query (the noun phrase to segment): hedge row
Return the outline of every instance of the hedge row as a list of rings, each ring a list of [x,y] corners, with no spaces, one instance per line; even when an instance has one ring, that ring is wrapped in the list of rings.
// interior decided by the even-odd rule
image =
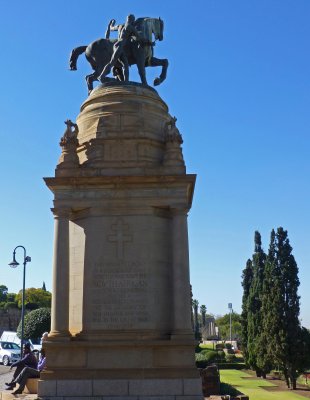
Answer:
[[[217,363],[218,368],[221,369],[230,369],[241,370],[246,368],[246,367],[245,363]]]

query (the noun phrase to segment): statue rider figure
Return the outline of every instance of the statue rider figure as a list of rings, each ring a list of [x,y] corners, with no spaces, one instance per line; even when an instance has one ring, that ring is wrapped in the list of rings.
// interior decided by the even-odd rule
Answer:
[[[98,79],[101,81],[107,76],[118,61],[120,61],[123,66],[124,70],[124,77],[127,82],[129,78],[129,66],[127,57],[125,53],[125,47],[130,41],[131,37],[135,36],[136,40],[143,41],[139,33],[135,27],[134,28],[135,16],[131,14],[127,16],[125,24],[115,25],[115,20],[111,20],[107,29],[106,34],[106,39],[109,39],[110,31],[118,31],[118,38],[113,47],[113,54],[110,61],[104,68],[101,74]]]
[[[124,24],[115,25],[115,19],[113,19],[110,21],[105,34],[105,39],[110,39],[110,32],[113,31],[118,31],[118,38],[120,38],[120,34],[122,29],[124,26]]]

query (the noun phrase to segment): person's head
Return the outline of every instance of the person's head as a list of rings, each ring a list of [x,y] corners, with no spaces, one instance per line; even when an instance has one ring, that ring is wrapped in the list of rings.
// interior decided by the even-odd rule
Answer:
[[[135,16],[132,14],[131,14],[127,16],[127,21],[132,24],[135,20]]]
[[[42,335],[41,340],[41,342],[43,342],[47,340],[48,336],[48,332],[44,332]]]
[[[24,353],[27,354],[31,352],[31,348],[30,343],[25,343],[24,346]]]

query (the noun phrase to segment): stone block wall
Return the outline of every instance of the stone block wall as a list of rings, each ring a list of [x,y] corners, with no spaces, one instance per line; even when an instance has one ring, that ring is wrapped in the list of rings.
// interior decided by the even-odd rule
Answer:
[[[21,317],[21,310],[14,308],[10,308],[6,310],[0,308],[0,335],[1,337],[3,331],[16,331]]]

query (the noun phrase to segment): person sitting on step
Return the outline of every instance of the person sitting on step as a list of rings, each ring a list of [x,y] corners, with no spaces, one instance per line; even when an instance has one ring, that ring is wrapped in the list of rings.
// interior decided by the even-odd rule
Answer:
[[[10,365],[10,370],[12,370],[12,368],[16,367],[11,382],[7,383],[4,383],[8,386],[7,390],[12,390],[16,385],[16,384],[15,380],[25,367],[29,367],[35,369],[37,368],[37,359],[33,352],[31,350],[30,343],[26,343],[24,346],[24,353],[23,351],[24,356],[22,359]]]
[[[15,383],[18,383],[19,385],[18,389],[11,393],[14,394],[21,394],[23,391],[27,382],[27,379],[32,378],[39,378],[40,376],[40,372],[45,368],[46,362],[45,350],[42,348],[40,352],[41,353],[39,362],[36,369],[28,367],[25,367],[21,372],[15,379]]]

